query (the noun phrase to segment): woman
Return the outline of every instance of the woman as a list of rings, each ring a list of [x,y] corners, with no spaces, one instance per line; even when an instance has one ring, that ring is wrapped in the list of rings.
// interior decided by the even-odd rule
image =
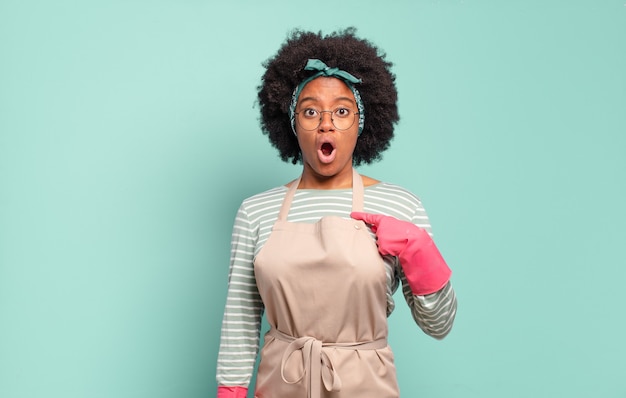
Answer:
[[[270,328],[264,339],[255,392],[257,398],[351,397],[399,397],[393,355],[387,343],[387,318],[394,308],[393,294],[401,283],[404,296],[419,327],[434,338],[444,338],[451,329],[456,310],[456,299],[449,281],[451,272],[431,239],[428,219],[419,198],[401,187],[359,175],[353,167],[378,160],[392,138],[394,125],[399,119],[394,75],[390,71],[391,65],[373,44],[355,36],[354,28],[328,35],[297,31],[292,34],[274,57],[268,60],[258,95],[263,130],[284,160],[303,164],[302,174],[295,181],[248,198],[241,205],[234,223],[228,293],[223,323],[217,373],[219,398],[245,397],[258,351],[261,318],[264,311]]]

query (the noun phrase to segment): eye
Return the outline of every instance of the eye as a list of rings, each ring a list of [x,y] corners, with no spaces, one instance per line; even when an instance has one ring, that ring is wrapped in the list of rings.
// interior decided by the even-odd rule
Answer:
[[[313,119],[319,117],[319,112],[316,110],[312,108],[305,108],[305,109],[301,111],[302,115],[306,118],[309,119]]]
[[[340,118],[345,118],[349,116],[350,116],[351,112],[349,109],[345,108],[337,108],[334,112],[335,115]]]

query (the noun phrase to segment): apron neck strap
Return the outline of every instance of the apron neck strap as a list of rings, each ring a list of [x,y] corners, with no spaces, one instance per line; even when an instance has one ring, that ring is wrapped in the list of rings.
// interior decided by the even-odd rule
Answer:
[[[364,188],[362,180],[356,169],[353,168],[352,185],[352,211],[363,211],[364,201]],[[278,218],[279,221],[286,221],[291,204],[301,180],[301,176],[299,176],[289,187],[282,204]]]
[[[352,191],[353,189],[352,198],[352,212],[363,212],[364,202],[364,189],[363,182],[361,177],[353,167],[353,178]]]

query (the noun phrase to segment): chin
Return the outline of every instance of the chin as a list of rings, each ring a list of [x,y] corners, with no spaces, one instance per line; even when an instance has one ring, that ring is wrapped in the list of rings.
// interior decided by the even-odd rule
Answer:
[[[345,165],[341,166],[337,164],[329,164],[321,164],[311,170],[316,174],[327,178],[331,178],[336,176],[340,174],[345,169]]]

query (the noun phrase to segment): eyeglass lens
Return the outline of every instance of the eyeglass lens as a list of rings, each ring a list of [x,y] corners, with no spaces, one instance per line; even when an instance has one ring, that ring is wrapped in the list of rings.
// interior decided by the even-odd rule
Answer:
[[[339,108],[333,111],[319,111],[312,109],[305,109],[297,113],[298,124],[305,130],[315,130],[320,126],[322,119],[324,113],[330,113],[331,120],[336,129],[341,130],[349,129],[354,123],[356,117],[356,113],[346,108]]]

